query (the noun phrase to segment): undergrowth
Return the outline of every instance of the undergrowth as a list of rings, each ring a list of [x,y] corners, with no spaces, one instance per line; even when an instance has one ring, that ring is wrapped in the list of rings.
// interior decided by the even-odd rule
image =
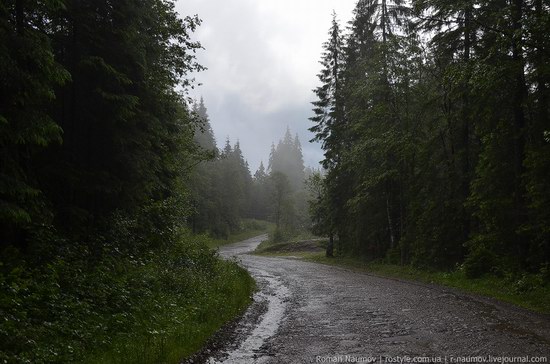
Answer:
[[[0,265],[0,362],[11,363],[177,363],[200,348],[211,334],[242,311],[249,304],[255,281],[235,262],[221,261],[214,251],[207,247],[211,240],[204,236],[195,236],[184,230],[174,234],[173,242],[158,241],[156,247],[135,240],[130,244],[124,242],[124,222],[120,222],[117,234],[95,238],[94,244],[63,241],[53,232],[47,234],[43,231],[36,237],[39,248],[31,254],[16,251],[2,251],[3,260]]]

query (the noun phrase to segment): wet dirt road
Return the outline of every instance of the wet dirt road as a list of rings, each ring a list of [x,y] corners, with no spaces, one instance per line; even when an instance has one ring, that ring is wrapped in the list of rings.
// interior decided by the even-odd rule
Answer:
[[[245,254],[255,249],[265,236],[224,247],[220,251],[220,255],[226,258],[236,257],[254,276],[260,289],[255,296],[255,302],[237,325],[231,342],[208,359],[209,363],[301,363],[370,362],[393,363],[420,362],[445,362],[449,363],[515,361],[547,362],[550,358],[550,318],[487,299],[475,297],[441,287],[383,278],[289,258],[262,257]]]

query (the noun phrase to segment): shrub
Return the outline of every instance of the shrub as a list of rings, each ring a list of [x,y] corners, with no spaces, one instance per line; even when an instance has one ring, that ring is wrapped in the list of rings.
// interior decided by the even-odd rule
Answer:
[[[248,274],[234,263],[220,261],[213,250],[206,247],[207,237],[193,235],[186,230],[173,226],[155,232],[161,222],[151,220],[147,229],[142,224],[144,217],[116,215],[112,229],[89,237],[87,242],[59,238],[53,229],[37,228],[34,234],[35,251],[24,254],[10,247],[1,253],[0,268],[0,308],[3,318],[0,322],[0,362],[18,363],[73,362],[107,362],[156,362],[175,361],[197,349],[208,336],[222,324],[236,315],[248,302],[253,283]],[[154,214],[163,213],[156,205]]]
[[[486,248],[482,245],[479,245],[472,249],[466,258],[463,267],[466,277],[471,278],[478,278],[482,276],[487,273],[494,272],[498,269],[497,262],[497,257],[493,252]]]

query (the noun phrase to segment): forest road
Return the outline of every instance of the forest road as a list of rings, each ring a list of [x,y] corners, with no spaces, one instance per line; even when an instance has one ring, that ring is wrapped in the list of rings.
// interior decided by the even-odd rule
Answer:
[[[259,286],[254,302],[236,327],[235,340],[208,359],[208,363],[319,363],[374,362],[378,363],[437,362],[450,363],[527,362],[548,362],[550,358],[550,317],[533,313],[488,299],[467,295],[442,287],[384,278],[290,258],[265,257],[248,254],[266,237],[265,235],[224,247],[220,251],[221,256],[231,259],[236,258],[251,272]]]

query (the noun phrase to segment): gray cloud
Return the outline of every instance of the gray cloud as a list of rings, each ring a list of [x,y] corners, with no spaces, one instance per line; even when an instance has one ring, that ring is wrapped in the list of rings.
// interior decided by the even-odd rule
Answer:
[[[194,36],[207,49],[198,55],[199,62],[209,69],[195,76],[202,85],[193,92],[191,96],[204,97],[218,145],[223,145],[227,136],[234,142],[239,138],[245,157],[249,162],[253,174],[261,161],[267,162],[271,144],[283,136],[287,126],[300,137],[306,165],[316,166],[322,158],[322,152],[318,144],[307,143],[313,136],[306,130],[312,125],[308,118],[312,115],[310,102],[314,100],[313,88],[318,84],[316,76],[320,67],[318,62],[322,49],[322,43],[326,40],[333,8],[338,13],[340,20],[348,21],[356,0],[186,0],[177,2],[177,10],[181,15],[198,14],[203,23]]]

